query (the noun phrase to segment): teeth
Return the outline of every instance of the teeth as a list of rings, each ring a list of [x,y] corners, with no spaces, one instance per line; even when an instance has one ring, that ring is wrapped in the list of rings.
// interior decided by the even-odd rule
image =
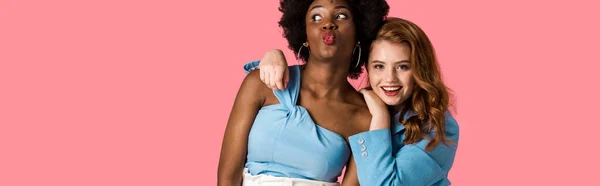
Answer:
[[[400,89],[400,87],[382,87],[384,90],[389,91],[395,91]]]

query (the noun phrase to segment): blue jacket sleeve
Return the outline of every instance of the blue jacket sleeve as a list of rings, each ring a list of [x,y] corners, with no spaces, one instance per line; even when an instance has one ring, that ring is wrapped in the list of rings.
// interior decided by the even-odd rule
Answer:
[[[260,61],[261,60],[257,60],[253,61],[246,63],[243,67],[246,74],[248,74],[252,71],[258,68]]]
[[[456,145],[458,141],[458,125],[449,113],[446,116],[446,136],[456,144],[452,145],[447,146],[441,143],[437,147],[430,151],[424,151],[430,140],[424,139],[414,144],[405,145],[399,144],[396,145],[402,146],[397,152],[393,152],[393,142],[400,143],[403,140],[392,138],[401,138],[401,134],[393,135],[389,129],[383,129],[364,132],[349,137],[349,141],[355,162],[360,185],[394,186],[407,185],[446,185],[450,184],[447,178],[448,172],[453,163],[456,151]],[[430,136],[436,134],[431,132]]]

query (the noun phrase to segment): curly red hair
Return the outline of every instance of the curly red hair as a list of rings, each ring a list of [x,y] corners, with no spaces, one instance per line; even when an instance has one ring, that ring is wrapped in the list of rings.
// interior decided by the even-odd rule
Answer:
[[[385,21],[383,26],[381,27],[375,40],[387,41],[400,44],[404,43],[410,46],[411,51],[410,55],[411,67],[413,70],[413,77],[415,81],[415,86],[411,97],[404,103],[400,112],[400,123],[404,124],[406,132],[405,144],[413,144],[425,138],[430,140],[426,148],[429,151],[436,147],[440,142],[446,145],[454,143],[445,136],[445,113],[448,109],[450,105],[450,91],[444,84],[433,46],[429,39],[422,29],[410,21],[399,18],[390,18]],[[410,110],[417,114],[403,121],[404,115]],[[435,131],[435,135],[431,139],[426,135]]]

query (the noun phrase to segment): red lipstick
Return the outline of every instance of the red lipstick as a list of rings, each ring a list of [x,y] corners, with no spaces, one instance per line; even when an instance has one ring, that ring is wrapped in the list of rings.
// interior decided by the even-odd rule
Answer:
[[[334,34],[331,32],[326,32],[322,34],[322,38],[324,42],[326,45],[330,45],[334,44],[336,38]]]

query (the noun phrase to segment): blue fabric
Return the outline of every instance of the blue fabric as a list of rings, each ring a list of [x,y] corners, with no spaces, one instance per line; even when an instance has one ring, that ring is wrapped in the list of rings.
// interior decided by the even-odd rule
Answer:
[[[249,134],[247,161],[245,165],[251,175],[265,174],[273,176],[297,178],[329,182],[335,182],[341,174],[343,169],[350,157],[350,148],[343,137],[316,124],[304,107],[296,105],[300,86],[300,68],[292,65],[289,69],[290,80],[287,89],[280,91],[273,91],[280,103],[266,106],[260,109]],[[258,66],[258,61],[253,61],[243,67],[247,74]]]
[[[402,141],[406,138],[404,125],[398,123],[399,114],[396,114],[392,122],[391,129],[383,129],[364,132],[349,137],[349,141],[354,159],[357,165],[357,172],[360,185],[384,185],[388,186],[411,185],[451,185],[447,177],[450,169],[453,163],[456,152],[456,145],[445,146],[441,143],[431,151],[424,151],[430,140],[424,139],[414,144],[405,145]],[[459,132],[459,128],[457,123],[450,113],[446,111],[445,116],[445,134],[449,139],[458,144]],[[410,111],[405,117],[405,119],[416,114]],[[431,132],[428,137],[434,137],[436,132]]]

